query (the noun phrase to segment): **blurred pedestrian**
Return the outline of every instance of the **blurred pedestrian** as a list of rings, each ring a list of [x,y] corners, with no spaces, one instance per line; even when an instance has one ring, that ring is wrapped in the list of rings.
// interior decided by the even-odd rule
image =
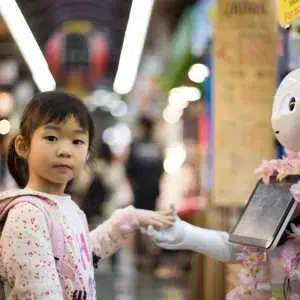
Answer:
[[[162,148],[158,143],[154,141],[154,121],[147,117],[142,117],[138,120],[137,127],[137,134],[130,146],[128,158],[126,162],[126,174],[132,189],[134,197],[134,206],[141,209],[154,210],[156,209],[156,204],[160,191],[160,180],[163,173],[163,153]],[[137,233],[136,238],[136,242],[137,266],[140,267],[146,264],[155,267],[157,255],[157,248],[148,237]]]

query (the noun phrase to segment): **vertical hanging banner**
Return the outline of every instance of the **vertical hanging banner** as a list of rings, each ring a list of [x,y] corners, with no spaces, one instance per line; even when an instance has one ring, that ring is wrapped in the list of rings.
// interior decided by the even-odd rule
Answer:
[[[213,125],[214,135],[213,140],[214,144],[213,151],[214,156],[212,202],[219,206],[240,206],[244,205],[255,185],[257,177],[254,173],[264,159],[275,158],[274,138],[271,128],[271,116],[273,99],[276,89],[278,32],[277,27],[276,4],[273,0],[218,0],[216,16],[216,26],[214,50],[215,71],[214,86]]]
[[[279,21],[281,26],[285,27],[289,26],[292,21],[300,17],[300,0],[277,0],[278,10]]]

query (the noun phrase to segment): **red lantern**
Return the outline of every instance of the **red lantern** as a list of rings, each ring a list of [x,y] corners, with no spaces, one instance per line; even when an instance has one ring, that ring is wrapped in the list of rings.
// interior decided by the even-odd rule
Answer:
[[[50,70],[55,78],[58,87],[67,88],[76,81],[77,88],[78,90],[78,84],[82,86],[82,89],[86,89],[91,88],[92,84],[100,80],[104,75],[108,65],[109,51],[108,42],[106,38],[101,32],[94,30],[92,26],[85,26],[85,31],[79,22],[72,22],[73,26],[66,26],[59,31],[53,34],[46,44],[45,49],[45,55],[49,65]]]
[[[51,72],[54,77],[58,77],[61,67],[61,56],[63,44],[62,42],[63,40],[63,33],[61,32],[56,32],[48,41],[45,48],[45,55],[49,65],[49,68]]]

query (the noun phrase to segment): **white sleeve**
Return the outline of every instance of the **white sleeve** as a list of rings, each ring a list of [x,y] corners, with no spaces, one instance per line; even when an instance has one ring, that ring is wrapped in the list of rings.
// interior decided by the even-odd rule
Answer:
[[[194,226],[185,222],[184,221],[187,233],[183,242],[190,250],[207,255],[214,259],[224,262],[229,263],[241,263],[236,260],[236,254],[242,251],[240,245],[234,244],[228,241],[229,236],[228,232],[205,229],[203,228]]]
[[[55,261],[53,256],[49,232],[44,213],[30,203],[22,202],[11,209],[8,214],[1,237],[1,274],[11,285],[18,299],[56,300],[63,300],[63,293],[56,267]]]
[[[194,251],[209,256],[214,259],[228,263],[241,263],[236,260],[236,254],[243,251],[240,245],[231,243],[228,241],[229,235],[227,232],[206,229],[192,225],[183,221],[178,218],[175,223],[171,228],[159,231],[156,231],[152,228],[148,228],[148,232],[153,238],[157,245],[166,249],[182,249]]]

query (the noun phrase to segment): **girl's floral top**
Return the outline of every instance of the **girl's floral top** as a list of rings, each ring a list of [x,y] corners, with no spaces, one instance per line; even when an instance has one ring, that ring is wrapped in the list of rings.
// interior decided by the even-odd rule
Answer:
[[[66,213],[62,211],[56,200],[48,197],[49,203],[56,212],[63,232],[64,251],[63,262],[67,263],[77,273],[62,274],[58,271],[57,262],[53,255],[48,225],[44,213],[31,203],[22,201],[9,210],[1,236],[0,255],[0,274],[5,283],[6,299],[11,300],[97,300],[95,285],[93,266],[92,251],[100,258],[108,257],[115,252],[138,226],[136,215],[133,206],[115,212],[112,217],[87,235],[87,225],[86,218],[83,218],[85,225],[80,217],[83,213],[75,203],[73,219],[81,223],[78,230],[74,230],[74,224],[70,225]],[[0,200],[11,194],[16,194],[16,190],[0,194]],[[76,283],[82,286],[82,290],[77,290]]]

